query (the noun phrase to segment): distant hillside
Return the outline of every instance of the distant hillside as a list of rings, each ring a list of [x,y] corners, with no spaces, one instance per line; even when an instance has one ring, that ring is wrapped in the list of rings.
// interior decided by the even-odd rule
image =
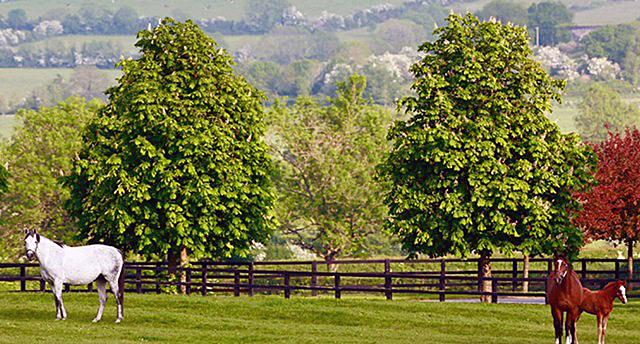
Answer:
[[[128,1],[116,0],[108,1],[100,0],[10,0],[0,3],[0,14],[6,16],[10,10],[20,8],[26,10],[28,18],[35,18],[53,10],[75,12],[88,5],[92,5],[114,11],[125,5],[134,8],[139,15],[148,17],[155,16],[187,17],[192,19],[211,18],[222,16],[228,19],[240,19],[244,17],[247,0],[194,0],[172,1],[167,0],[147,1]],[[313,16],[319,16],[325,11],[341,15],[346,15],[357,9],[366,8],[385,3],[400,6],[405,0],[324,0],[320,1],[312,0],[288,0],[291,4],[306,15]]]
[[[78,12],[82,8],[92,7],[106,9],[114,12],[124,5],[132,7],[140,16],[149,17],[157,16],[162,17],[168,16],[183,20],[188,18],[197,20],[221,17],[232,20],[238,20],[245,17],[247,0],[185,0],[181,1],[159,0],[155,1],[89,0],[4,0],[0,4],[0,15],[6,17],[9,12],[14,9],[24,9],[28,18],[34,19],[49,13],[65,14]],[[559,0],[570,8],[575,14],[574,23],[578,25],[592,25],[615,24],[627,22],[640,18],[640,5],[637,0]],[[348,15],[359,9],[370,8],[377,5],[388,4],[395,6],[400,6],[407,0],[352,0],[348,1],[340,0],[287,0],[306,16],[315,17],[319,16],[326,12],[342,15]],[[474,12],[479,10],[491,0],[467,0],[455,3],[451,8],[457,12],[469,11]],[[543,1],[541,0],[511,0],[526,6]],[[442,3],[442,0],[424,0],[425,2]]]

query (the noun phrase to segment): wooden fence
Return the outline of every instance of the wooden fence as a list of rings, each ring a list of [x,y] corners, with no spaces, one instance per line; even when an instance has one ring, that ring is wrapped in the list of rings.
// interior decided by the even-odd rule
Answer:
[[[280,294],[287,298],[294,294],[309,295],[332,294],[339,299],[345,293],[377,293],[391,300],[394,294],[437,295],[441,302],[449,296],[476,297],[483,294],[491,296],[493,303],[500,297],[544,297],[546,279],[552,267],[550,259],[530,259],[529,278],[523,277],[523,259],[492,259],[492,292],[478,292],[478,285],[483,282],[478,278],[478,260],[440,259],[418,260],[383,259],[379,260],[344,260],[331,262],[339,268],[333,272],[326,262],[314,261],[246,262],[237,263],[204,261],[193,263],[187,268],[177,269],[183,277],[173,281],[168,279],[168,267],[166,262],[127,262],[125,269],[126,292],[155,293],[182,288],[187,294],[198,293],[204,295],[215,293],[225,293],[237,296],[244,294],[252,296],[258,293],[269,294]],[[636,283],[640,280],[629,279],[626,272],[627,261],[614,259],[582,259],[573,263],[574,269],[580,276],[585,287],[599,289],[611,280],[622,279]],[[31,291],[47,291],[46,284],[40,278],[37,264],[0,264],[0,283],[14,283],[0,290]],[[66,286],[66,291],[94,291],[93,284],[84,287]],[[528,290],[523,290],[523,282],[528,282]],[[632,292],[629,297],[636,297]]]

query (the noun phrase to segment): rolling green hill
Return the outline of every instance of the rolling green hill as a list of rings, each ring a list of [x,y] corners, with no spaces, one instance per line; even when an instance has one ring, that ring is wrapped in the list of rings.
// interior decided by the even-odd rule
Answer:
[[[25,10],[29,18],[36,18],[52,10],[58,10],[74,12],[87,5],[94,5],[114,11],[124,5],[132,7],[142,16],[169,16],[176,17],[186,16],[194,19],[207,18],[214,18],[220,16],[230,19],[239,20],[245,15],[247,0],[189,0],[181,1],[159,0],[138,0],[125,2],[117,0],[110,1],[86,0],[21,0],[0,3],[0,14],[5,16],[12,9],[20,8]],[[353,0],[349,1],[333,0],[314,1],[310,0],[288,0],[291,4],[306,15],[313,16],[319,16],[325,11],[341,15],[348,15],[354,10],[387,3],[400,6],[404,0]]]

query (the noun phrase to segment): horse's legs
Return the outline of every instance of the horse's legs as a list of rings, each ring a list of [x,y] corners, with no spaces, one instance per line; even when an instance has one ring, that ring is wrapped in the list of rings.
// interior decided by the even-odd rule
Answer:
[[[63,283],[60,281],[54,281],[52,282],[51,283],[51,287],[55,298],[57,311],[56,312],[56,320],[65,320],[66,318],[66,311],[64,307],[62,299],[62,295]]]
[[[118,304],[118,318],[116,319],[116,323],[117,323],[121,322],[124,317],[123,300],[122,294],[123,290],[120,290],[117,280],[112,283],[108,284],[111,285],[111,291],[113,291],[113,295],[116,299],[116,303]]]
[[[60,309],[60,301],[57,294],[56,295],[55,290],[53,282],[50,282],[50,287],[53,293],[54,298],[55,302],[56,310],[56,320],[58,320],[61,318]]]
[[[109,281],[109,283],[112,291],[116,300],[117,306],[117,316],[116,323],[118,323],[122,321],[123,317],[123,290],[120,290],[120,287],[118,283],[118,280],[119,279],[115,278]]]
[[[608,320],[609,314],[602,316],[602,320],[600,320],[600,316],[598,316],[598,320],[599,336],[598,340],[599,340],[598,344],[605,344],[605,338],[607,327]]]
[[[577,334],[576,333],[576,327],[580,314],[579,310],[572,310],[567,312],[567,318],[565,323],[567,336],[566,343],[569,344],[578,344]]]
[[[96,316],[93,322],[98,322],[101,320],[107,299],[106,282],[105,278],[101,276],[95,280],[99,295],[99,301],[100,303],[98,311]]]
[[[560,309],[552,307],[551,306],[551,310],[554,321],[555,336],[556,338],[555,344],[561,344],[562,336],[562,331],[563,313]]]

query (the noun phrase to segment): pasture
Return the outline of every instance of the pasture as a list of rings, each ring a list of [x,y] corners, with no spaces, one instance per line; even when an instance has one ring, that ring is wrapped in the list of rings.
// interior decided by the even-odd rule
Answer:
[[[120,324],[115,324],[115,302],[111,294],[102,323],[91,323],[98,305],[97,294],[75,293],[63,295],[69,316],[66,321],[55,321],[55,308],[52,295],[41,293],[18,293],[0,292],[0,343],[95,343],[132,343],[136,342],[181,343],[450,343],[553,343],[553,327],[548,306],[463,303],[441,303],[409,298],[396,301],[388,301],[375,297],[350,296],[342,300],[326,298],[295,298],[287,300],[277,296],[257,296],[253,297],[156,295],[126,294],[125,299],[125,320]],[[640,320],[640,303],[633,301],[625,306],[617,302],[609,322],[607,340],[612,343],[636,343],[640,333],[637,324]],[[578,324],[578,336],[583,343],[597,342],[595,317],[584,314]]]

